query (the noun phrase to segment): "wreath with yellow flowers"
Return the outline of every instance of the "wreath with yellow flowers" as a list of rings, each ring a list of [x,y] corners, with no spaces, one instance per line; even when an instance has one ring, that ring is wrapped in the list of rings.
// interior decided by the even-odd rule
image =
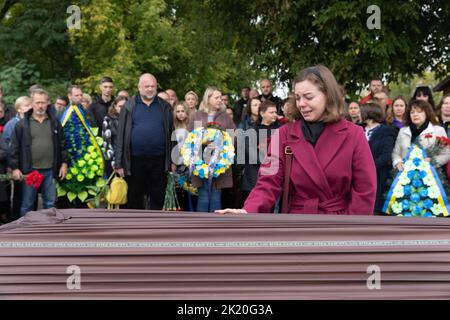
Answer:
[[[77,200],[85,202],[89,196],[97,196],[97,192],[93,189],[99,188],[105,185],[105,179],[103,179],[104,171],[104,166],[103,151],[100,146],[104,143],[101,138],[96,136],[97,131],[90,127],[85,119],[83,108],[75,105],[71,105],[62,117],[62,124],[68,152],[68,171],[64,180],[58,182],[57,191],[58,198],[66,196],[71,203]]]
[[[230,136],[227,132],[209,123],[206,128],[200,127],[193,130],[187,137],[181,150],[181,153],[184,164],[189,168],[189,174],[200,177],[202,179],[208,179],[211,177],[216,178],[227,171],[226,170],[230,168],[234,160],[235,151],[232,138]],[[208,163],[204,160],[205,149],[210,156]]]

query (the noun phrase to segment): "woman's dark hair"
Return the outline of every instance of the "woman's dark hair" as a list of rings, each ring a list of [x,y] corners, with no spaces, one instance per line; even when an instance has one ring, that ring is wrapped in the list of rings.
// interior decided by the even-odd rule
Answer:
[[[261,101],[259,97],[254,97],[256,98],[252,98],[248,100],[247,107],[247,115],[250,119],[251,117],[251,105],[254,99],[255,100]],[[258,111],[258,115],[259,117],[259,113]]]
[[[426,120],[430,121],[433,125],[439,125],[436,116],[430,103],[427,102],[422,100],[411,100],[408,104],[406,108],[405,115],[405,124],[409,126],[412,122],[411,119],[411,115],[410,115],[413,108],[418,109],[425,112],[426,116]]]
[[[116,110],[115,108],[119,102],[124,101],[128,101],[128,99],[126,97],[122,96],[118,96],[111,105],[108,110],[108,115],[111,116],[118,116],[119,114]]]
[[[416,87],[415,91],[411,100],[417,100],[417,97],[419,94],[424,96],[428,96],[428,100],[434,111],[435,109],[435,105],[433,97],[431,90],[428,86],[420,86]]]
[[[385,119],[384,116],[382,109],[380,105],[375,103],[367,103],[360,107],[361,113],[361,118],[363,122],[370,119],[378,123],[383,123]]]
[[[360,110],[360,114],[361,112],[361,105],[356,101],[350,101],[348,104],[344,104],[344,118],[349,121],[352,122],[353,122],[353,120],[350,115],[349,112],[349,108],[352,103],[356,103],[358,106]]]
[[[344,112],[344,101],[341,89],[332,72],[326,67],[322,65],[317,65],[317,66],[305,68],[294,79],[293,84],[294,90],[296,84],[307,80],[316,85],[321,92],[326,96],[326,106],[322,120],[325,123],[333,123],[338,121],[343,118]],[[298,119],[302,116],[300,113]]]

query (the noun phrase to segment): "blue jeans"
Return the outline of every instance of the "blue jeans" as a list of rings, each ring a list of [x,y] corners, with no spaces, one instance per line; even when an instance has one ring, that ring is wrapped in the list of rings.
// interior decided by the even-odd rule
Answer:
[[[41,189],[43,201],[43,209],[53,208],[55,206],[56,194],[56,189],[55,182],[53,176],[53,169],[37,169],[44,177],[41,185]],[[33,210],[35,201],[36,199],[37,191],[34,187],[25,185],[27,184],[23,180],[22,185],[22,196],[21,213],[21,217],[25,216],[26,213]]]
[[[197,212],[213,212],[216,210],[220,210],[221,208],[221,190],[218,190],[213,187],[211,191],[211,201],[209,201],[208,186],[208,181],[204,181],[204,182],[202,187],[198,189],[198,193]]]

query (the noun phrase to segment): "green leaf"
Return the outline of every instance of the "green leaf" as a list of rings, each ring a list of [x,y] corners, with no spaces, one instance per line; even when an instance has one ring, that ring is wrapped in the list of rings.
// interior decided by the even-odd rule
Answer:
[[[97,136],[98,134],[99,128],[95,127],[92,127],[91,129],[94,135]]]
[[[101,187],[105,186],[105,180],[103,179],[98,179],[96,183],[96,186],[101,188]]]
[[[74,202],[73,201],[77,196],[75,193],[71,192],[70,191],[67,195],[68,198],[70,202]]]
[[[78,194],[78,198],[83,202],[87,199],[88,195],[89,194],[85,191],[82,192]]]
[[[90,189],[89,188],[88,193],[93,196],[97,196],[97,192],[93,191],[95,190]]]
[[[67,191],[62,188],[62,187],[58,185],[57,190],[57,197],[62,197],[66,195],[67,193]]]

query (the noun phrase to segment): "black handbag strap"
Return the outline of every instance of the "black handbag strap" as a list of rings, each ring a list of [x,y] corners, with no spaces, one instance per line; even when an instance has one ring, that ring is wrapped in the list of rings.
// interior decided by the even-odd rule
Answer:
[[[289,194],[290,180],[292,161],[293,154],[292,150],[290,146],[286,146],[284,150],[285,158],[285,166],[283,196],[282,200],[281,213],[288,213],[289,209]]]

